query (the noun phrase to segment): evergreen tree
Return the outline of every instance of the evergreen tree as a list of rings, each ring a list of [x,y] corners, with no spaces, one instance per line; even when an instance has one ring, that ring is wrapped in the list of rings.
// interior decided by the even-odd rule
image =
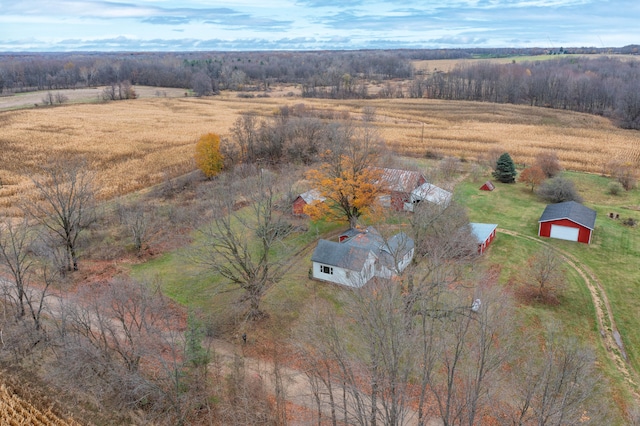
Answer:
[[[509,154],[505,152],[499,158],[496,163],[495,169],[492,176],[501,182],[506,183],[514,183],[517,174],[514,163],[512,159]]]

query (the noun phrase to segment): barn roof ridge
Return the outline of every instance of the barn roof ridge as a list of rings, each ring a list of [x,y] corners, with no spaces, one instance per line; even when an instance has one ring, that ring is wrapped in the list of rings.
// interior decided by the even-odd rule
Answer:
[[[574,201],[567,201],[559,203],[547,205],[538,222],[544,222],[563,219],[567,219],[592,230],[595,228],[596,211]]]

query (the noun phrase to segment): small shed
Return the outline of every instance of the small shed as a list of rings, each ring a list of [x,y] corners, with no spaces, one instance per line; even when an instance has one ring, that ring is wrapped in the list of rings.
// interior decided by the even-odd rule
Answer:
[[[493,191],[495,188],[494,184],[490,181],[486,181],[480,188],[480,190],[487,191]]]
[[[486,249],[489,245],[495,238],[496,234],[497,224],[475,223],[470,223],[472,233],[475,237],[477,241],[478,245],[478,251],[480,254],[484,253]]]
[[[324,202],[325,198],[321,196],[320,192],[316,189],[312,189],[301,194],[297,196],[293,203],[292,207],[294,215],[300,216],[305,214],[304,209],[305,206],[311,204],[315,201]]]
[[[539,231],[538,236],[543,237],[554,238],[572,241],[576,241],[588,244],[591,242],[592,233],[595,227],[596,211],[574,201],[568,201],[560,203],[547,205],[539,220]]]

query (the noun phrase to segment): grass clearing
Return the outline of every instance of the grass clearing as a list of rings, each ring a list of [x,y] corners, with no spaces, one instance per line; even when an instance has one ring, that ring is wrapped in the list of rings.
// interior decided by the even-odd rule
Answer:
[[[636,189],[617,196],[609,195],[606,190],[610,179],[601,176],[571,172],[565,172],[565,176],[575,181],[587,206],[596,210],[598,214],[592,244],[588,245],[558,240],[542,239],[574,255],[587,266],[593,270],[604,289],[612,306],[614,318],[621,334],[630,361],[637,372],[640,368],[640,333],[637,322],[640,311],[640,299],[637,295],[640,288],[640,279],[637,266],[640,255],[640,229],[623,225],[621,219],[630,216],[640,221],[640,212],[629,208],[640,204],[640,191]],[[538,219],[547,204],[539,200],[520,184],[511,185],[496,183],[496,190],[489,192],[476,190],[480,184],[465,182],[459,186],[456,194],[468,208],[471,220],[498,223],[500,228],[515,231],[524,235],[536,236],[538,231]],[[593,307],[575,302],[586,289],[574,286],[572,292],[567,294],[556,310],[563,325],[573,328],[578,336],[581,330],[589,329],[594,332]],[[496,259],[498,264],[504,265],[503,272],[515,271],[525,261],[532,244],[500,233],[490,253],[492,261]],[[621,220],[608,218],[608,212],[620,212]]]

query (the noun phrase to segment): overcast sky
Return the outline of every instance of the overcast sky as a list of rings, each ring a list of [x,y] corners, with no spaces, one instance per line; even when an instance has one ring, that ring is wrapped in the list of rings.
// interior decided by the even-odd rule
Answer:
[[[233,1],[179,0],[0,0],[0,51],[174,51],[197,50],[308,50],[331,49],[509,47],[619,47],[630,44],[640,44],[640,0],[355,0],[241,0]]]

